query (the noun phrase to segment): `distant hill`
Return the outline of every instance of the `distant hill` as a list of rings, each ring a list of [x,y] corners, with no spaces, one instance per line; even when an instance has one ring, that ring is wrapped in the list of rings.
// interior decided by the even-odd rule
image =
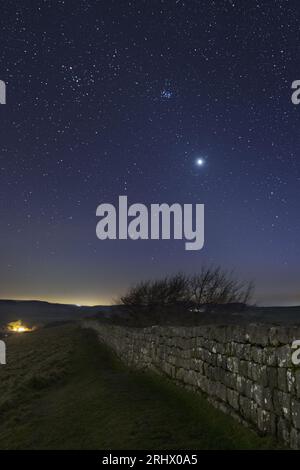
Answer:
[[[29,324],[41,325],[51,322],[62,321],[66,321],[75,319],[79,319],[83,317],[98,314],[106,317],[110,315],[114,307],[106,306],[84,306],[78,307],[74,305],[52,303],[41,301],[27,301],[5,300],[0,300],[0,327],[12,321],[20,319]]]
[[[249,320],[264,323],[268,323],[282,325],[300,325],[300,306],[282,306],[278,307],[275,306],[271,307],[258,307],[249,309],[245,314]]]
[[[285,325],[289,326],[300,325],[300,306],[263,307],[253,306],[246,306],[236,303],[221,305],[215,305],[207,312],[204,307],[197,310],[189,310],[177,308],[165,311],[157,309],[157,311],[149,312],[143,312],[142,308],[128,313],[120,306],[108,316],[108,320],[116,324],[121,324],[136,327],[143,327],[152,325],[191,326],[213,324],[225,325],[234,324],[246,325],[250,323],[273,325]]]
[[[85,306],[77,307],[76,305],[53,303],[42,301],[30,301],[0,300],[0,328],[12,321],[21,320],[30,326],[42,326],[50,323],[77,320],[88,317],[97,317],[106,321],[113,321],[113,323],[130,324],[133,326],[144,326],[153,324],[188,325],[195,325],[216,323],[217,324],[241,324],[254,323],[288,325],[300,325],[300,306],[292,307],[257,307],[253,306],[241,311],[239,306],[235,304],[225,306],[218,306],[211,313],[200,312],[192,313],[184,312],[184,315],[170,313],[169,317],[159,316],[153,323],[153,318],[146,316],[145,318],[140,312],[133,316],[127,314],[125,309],[120,306],[115,305],[111,306]]]

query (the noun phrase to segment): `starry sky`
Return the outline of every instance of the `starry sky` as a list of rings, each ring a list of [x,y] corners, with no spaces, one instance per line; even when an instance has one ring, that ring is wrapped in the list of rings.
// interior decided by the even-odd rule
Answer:
[[[234,269],[238,277],[256,282],[255,300],[262,305],[300,305],[299,197],[300,193],[300,108],[291,103],[291,82],[300,78],[300,6],[297,0],[250,1],[246,0],[108,0],[52,0],[18,1],[6,0],[1,7],[0,79],[7,84],[7,104],[0,107],[0,298],[35,299],[84,304],[111,303],[131,284],[142,279],[159,277],[179,271],[194,273],[204,264],[219,264],[226,269]],[[116,203],[119,195],[127,195],[130,203],[205,203],[205,247],[200,251],[185,251],[183,241],[101,241],[96,238],[96,207],[103,202]]]

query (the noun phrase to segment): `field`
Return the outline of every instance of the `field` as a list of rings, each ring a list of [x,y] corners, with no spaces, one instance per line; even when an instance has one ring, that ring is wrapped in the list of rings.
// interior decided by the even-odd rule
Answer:
[[[0,367],[0,449],[266,449],[276,447],[272,439],[260,437],[250,430],[245,428],[212,407],[200,396],[176,387],[167,380],[150,373],[131,371],[119,362],[106,348],[99,344],[93,332],[80,329],[76,324],[71,323],[61,326],[41,329],[32,333],[15,335],[7,338],[7,365]]]

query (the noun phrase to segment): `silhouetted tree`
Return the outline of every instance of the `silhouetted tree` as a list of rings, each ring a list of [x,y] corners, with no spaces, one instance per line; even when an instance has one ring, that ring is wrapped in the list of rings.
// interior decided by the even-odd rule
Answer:
[[[179,303],[185,303],[189,301],[190,294],[189,281],[187,277],[180,273],[171,277],[167,277],[161,280],[149,281],[142,282],[130,288],[128,292],[120,299],[122,304],[126,306],[132,311],[136,311],[140,308],[144,309],[153,310],[159,308],[164,308],[173,306]]]
[[[192,276],[190,280],[191,299],[195,306],[200,306],[214,304],[220,305],[234,303],[238,303],[247,304],[250,300],[253,290],[253,283],[242,283],[233,278],[233,274],[226,271],[222,271],[220,267],[213,268],[211,267],[203,267],[200,273]]]
[[[189,277],[181,273],[160,280],[148,281],[143,281],[132,287],[128,291],[120,300],[123,305],[131,312],[142,314],[151,312],[152,314],[156,312],[162,314],[167,311],[171,311],[175,312],[179,307],[182,311],[188,308],[196,309],[204,306],[207,311],[214,305],[221,305],[233,303],[248,304],[252,293],[253,287],[251,283],[245,284],[234,279],[233,274],[223,270],[219,267],[203,267],[199,274]]]

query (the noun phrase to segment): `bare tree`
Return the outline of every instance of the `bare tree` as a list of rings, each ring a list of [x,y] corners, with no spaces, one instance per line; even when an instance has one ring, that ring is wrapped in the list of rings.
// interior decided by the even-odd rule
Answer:
[[[120,299],[121,303],[130,311],[140,315],[158,312],[161,316],[164,312],[175,312],[178,306],[181,312],[192,306],[197,308],[205,306],[207,310],[213,305],[221,305],[233,303],[247,304],[252,296],[253,286],[251,283],[241,283],[235,279],[232,272],[223,271],[220,267],[203,267],[199,273],[191,277],[188,277],[181,273],[158,280],[141,282],[130,288],[128,292]]]
[[[253,283],[242,283],[233,278],[233,272],[222,271],[220,267],[213,268],[211,267],[204,267],[199,274],[193,276],[190,281],[191,295],[192,300],[195,305],[198,306],[213,304],[243,303],[245,304],[249,302],[253,289]]]
[[[142,282],[130,288],[128,292],[120,299],[122,304],[135,311],[139,308],[145,308],[153,310],[159,308],[169,307],[179,303],[188,302],[190,293],[189,286],[189,281],[187,277],[180,273],[171,277],[167,277],[161,280]]]

